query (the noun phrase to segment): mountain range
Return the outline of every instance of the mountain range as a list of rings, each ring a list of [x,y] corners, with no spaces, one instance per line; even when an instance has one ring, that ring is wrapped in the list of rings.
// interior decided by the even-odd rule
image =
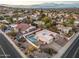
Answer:
[[[9,5],[3,4],[2,6],[12,7],[17,8],[79,8],[79,4],[77,3],[69,4],[65,4],[61,3],[63,4],[50,3],[43,3],[43,4],[31,5]]]

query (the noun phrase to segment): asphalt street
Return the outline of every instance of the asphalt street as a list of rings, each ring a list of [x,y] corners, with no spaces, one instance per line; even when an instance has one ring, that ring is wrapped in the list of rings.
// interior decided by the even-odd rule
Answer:
[[[65,58],[79,58],[79,35],[72,44],[65,53],[62,57]]]
[[[5,37],[0,33],[0,58],[21,58],[20,54],[16,51],[16,50]]]

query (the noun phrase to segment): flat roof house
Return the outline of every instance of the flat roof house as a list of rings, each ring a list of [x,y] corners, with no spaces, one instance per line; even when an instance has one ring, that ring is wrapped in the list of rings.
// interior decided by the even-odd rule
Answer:
[[[48,30],[44,29],[44,30],[37,32],[36,33],[35,37],[39,40],[43,42],[48,44],[51,43],[56,35],[57,34]]]

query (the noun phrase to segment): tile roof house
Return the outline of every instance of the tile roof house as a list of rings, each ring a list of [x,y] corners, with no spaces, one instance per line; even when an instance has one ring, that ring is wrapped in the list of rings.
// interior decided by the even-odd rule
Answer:
[[[22,32],[27,31],[25,30],[31,26],[25,23],[19,23],[21,24],[17,24],[16,28]]]

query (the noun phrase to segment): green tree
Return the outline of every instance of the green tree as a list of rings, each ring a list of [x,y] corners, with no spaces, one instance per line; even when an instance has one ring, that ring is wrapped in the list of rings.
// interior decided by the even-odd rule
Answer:
[[[0,29],[4,30],[6,28],[5,24],[1,24],[0,27]]]
[[[13,23],[14,22],[12,18],[13,17],[7,17],[6,19],[9,23]]]
[[[75,19],[73,18],[72,19],[68,19],[65,23],[64,21],[63,24],[65,26],[73,26],[74,24]]]
[[[0,16],[0,20],[4,20],[4,17],[2,16]]]
[[[16,33],[13,29],[11,32],[7,33],[9,35],[15,37],[17,35],[17,31]]]
[[[41,20],[45,23],[44,27],[45,25],[45,28],[50,28],[52,25],[52,20],[48,17],[47,16],[45,17]]]
[[[45,48],[41,50],[45,51],[44,52],[49,54],[52,55],[57,53],[57,51],[56,51],[51,48]]]

